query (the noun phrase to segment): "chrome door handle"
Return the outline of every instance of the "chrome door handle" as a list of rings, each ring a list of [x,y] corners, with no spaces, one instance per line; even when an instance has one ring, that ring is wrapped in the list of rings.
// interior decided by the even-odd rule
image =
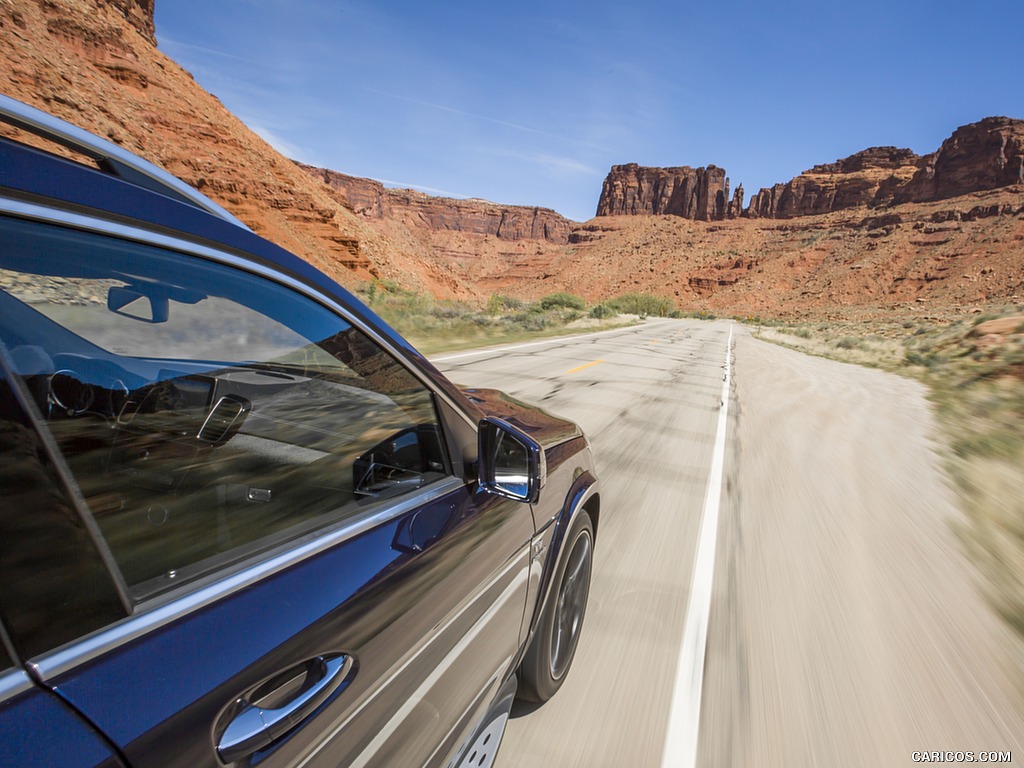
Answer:
[[[259,701],[268,697],[274,692],[265,684],[258,686],[235,703],[242,708],[232,719],[223,733],[216,749],[221,760],[227,763],[235,762],[266,746],[301,723],[347,680],[351,679],[353,663],[350,656],[340,655],[331,657],[319,656],[293,668],[294,674],[279,675],[272,679],[286,678],[293,681],[305,669],[306,678],[296,695],[278,708],[265,708],[250,702],[249,698]]]

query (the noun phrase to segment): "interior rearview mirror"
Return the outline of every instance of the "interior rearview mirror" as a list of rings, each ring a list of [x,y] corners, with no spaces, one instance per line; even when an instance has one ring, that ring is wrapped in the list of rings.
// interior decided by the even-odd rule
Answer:
[[[140,280],[136,280],[126,286],[111,286],[107,293],[107,306],[110,311],[136,320],[152,323],[163,323],[169,320],[170,300],[191,305],[208,298],[205,294],[186,288],[163,282]]]
[[[167,322],[169,315],[169,299],[167,295],[147,295],[130,287],[113,286],[108,289],[107,304],[109,310],[127,317],[145,322],[156,323]],[[146,300],[144,304],[134,305],[135,302],[142,299]],[[131,311],[124,310],[131,305]]]

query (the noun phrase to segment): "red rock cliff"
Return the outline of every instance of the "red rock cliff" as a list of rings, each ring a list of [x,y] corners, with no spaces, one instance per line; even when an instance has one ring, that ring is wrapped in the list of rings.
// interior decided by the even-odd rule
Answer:
[[[673,215],[696,220],[719,220],[725,218],[729,210],[729,183],[724,169],[711,165],[705,168],[677,167],[663,168],[645,167],[632,163],[613,166],[604,182],[597,210],[597,216],[630,215]]]
[[[645,168],[635,164],[614,166],[604,182],[597,215],[637,215],[668,214],[693,219],[708,220],[744,216],[752,218],[786,218],[822,214],[861,206],[876,207],[892,204],[927,202],[1024,183],[1024,120],[1001,117],[992,117],[958,128],[936,153],[922,157],[909,150],[889,146],[870,148],[831,163],[816,166],[787,182],[757,191],[742,214],[742,184],[727,205],[728,182],[721,168]]]
[[[394,280],[409,288],[439,295],[465,295],[471,291],[444,257],[411,240],[397,241],[379,234],[326,189],[255,135],[179,66],[155,47],[153,0],[0,0],[0,91],[94,132],[161,166],[214,199],[262,235],[287,248],[347,285],[354,285],[376,277]]]
[[[753,198],[745,214],[752,217],[785,218],[823,213],[864,205],[874,207],[895,203],[917,203],[948,199],[966,194],[1024,183],[1024,120],[1001,117],[990,117],[957,129],[934,154],[921,157],[908,150],[891,147],[871,148],[830,164],[816,166],[787,183],[761,189]]]
[[[937,152],[926,158],[923,167],[896,195],[896,202],[923,202],[945,199],[973,192],[1024,183],[1024,120],[1002,117],[988,117],[978,122],[960,127],[945,141]]]
[[[501,205],[482,200],[464,200],[433,196],[407,189],[387,189],[378,181],[351,176],[326,169],[298,164],[306,171],[332,188],[355,213],[370,218],[387,218],[400,220],[409,225],[437,231],[465,232],[482,235],[489,235],[512,241],[528,239],[543,240],[557,244],[567,244],[573,223],[553,210],[537,207]]]
[[[825,213],[860,206],[877,206],[891,201],[895,190],[910,179],[920,168],[923,160],[910,150],[893,147],[878,147],[865,150],[833,163],[817,165],[787,183],[761,189],[752,199],[745,215],[752,217],[769,218],[787,218]]]

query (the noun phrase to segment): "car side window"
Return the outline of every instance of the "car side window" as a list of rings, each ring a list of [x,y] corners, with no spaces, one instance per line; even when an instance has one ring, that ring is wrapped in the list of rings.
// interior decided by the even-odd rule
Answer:
[[[246,270],[170,250],[34,222],[0,218],[0,331],[13,369],[35,401],[135,599],[143,599],[341,521],[378,511],[392,499],[413,492],[451,474],[432,393],[408,369],[360,330],[301,292]]]
[[[0,643],[0,648],[5,654],[8,641],[23,661],[126,616],[126,610],[82,515],[62,482],[51,453],[22,407],[6,375],[0,378],[0,556],[0,617],[6,642]],[[9,370],[9,358],[0,361],[0,367]],[[0,356],[6,357],[6,351],[0,345]],[[0,671],[5,663],[0,652]]]

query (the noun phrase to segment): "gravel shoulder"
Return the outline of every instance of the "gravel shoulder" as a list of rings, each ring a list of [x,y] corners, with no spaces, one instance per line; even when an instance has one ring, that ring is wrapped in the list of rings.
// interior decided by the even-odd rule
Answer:
[[[735,411],[727,496],[720,535],[698,764],[715,765],[909,765],[914,751],[1010,751],[1024,755],[1024,680],[1019,646],[982,596],[978,576],[955,533],[962,520],[936,450],[938,433],[921,384],[892,374],[813,357],[763,342],[740,330],[735,349]]]

